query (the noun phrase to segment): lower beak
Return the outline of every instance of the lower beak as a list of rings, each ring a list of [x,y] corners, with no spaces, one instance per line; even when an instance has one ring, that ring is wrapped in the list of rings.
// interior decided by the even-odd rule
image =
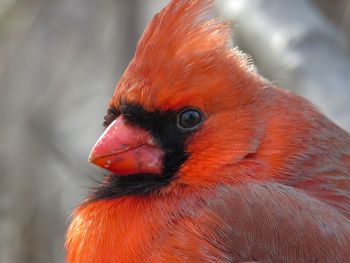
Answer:
[[[119,175],[128,175],[146,173],[158,174],[161,172],[163,151],[153,143],[152,137],[149,133],[142,129],[126,124],[122,115],[113,121],[101,136],[93,148],[88,160],[96,165]]]

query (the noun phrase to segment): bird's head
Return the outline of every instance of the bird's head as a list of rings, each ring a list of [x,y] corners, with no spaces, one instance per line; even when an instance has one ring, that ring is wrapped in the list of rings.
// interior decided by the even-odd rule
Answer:
[[[262,101],[266,101],[266,96],[262,93],[270,91],[262,86],[267,84],[255,71],[244,54],[231,47],[230,24],[208,19],[207,13],[212,1],[206,0],[181,1],[175,0],[152,20],[137,47],[135,56],[121,79],[111,100],[105,122],[106,130],[93,148],[90,157],[91,162],[112,172],[111,180],[119,190],[123,188],[127,193],[152,191],[171,182],[182,184],[204,185],[211,182],[223,180],[225,173],[230,167],[234,169],[257,151],[264,128],[260,118]],[[107,196],[115,194],[108,190]]]

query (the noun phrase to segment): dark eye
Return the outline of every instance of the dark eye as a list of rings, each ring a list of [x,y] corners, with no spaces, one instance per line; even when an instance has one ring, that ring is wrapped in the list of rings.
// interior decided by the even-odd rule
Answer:
[[[192,131],[196,129],[202,122],[202,114],[199,110],[193,109],[185,109],[180,112],[177,117],[177,126],[181,129],[187,131]]]

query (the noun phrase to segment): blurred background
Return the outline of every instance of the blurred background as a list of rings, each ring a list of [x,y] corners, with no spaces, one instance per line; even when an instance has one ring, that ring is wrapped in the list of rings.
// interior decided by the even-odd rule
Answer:
[[[169,2],[165,0],[0,0],[0,263],[59,263],[64,262],[64,235],[72,209],[81,201],[94,183],[92,178],[96,178],[96,170],[87,163],[87,157],[92,146],[102,131],[102,122],[107,103],[117,82],[132,56],[137,42],[147,23],[155,13]],[[277,85],[293,90],[311,100],[328,116],[345,129],[350,130],[350,0],[217,0],[217,14],[225,19],[231,20],[234,33],[234,43],[252,56],[261,73]]]

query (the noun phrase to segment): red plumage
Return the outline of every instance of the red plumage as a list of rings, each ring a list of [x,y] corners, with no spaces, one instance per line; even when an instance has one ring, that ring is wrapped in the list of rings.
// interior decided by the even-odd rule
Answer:
[[[121,79],[109,104],[109,114],[106,119],[107,129],[91,153],[90,160],[112,172],[90,198],[76,210],[67,234],[67,259],[68,263],[131,262],[238,262],[249,261],[272,262],[347,262],[350,257],[350,135],[317,111],[313,105],[300,97],[271,85],[268,81],[260,77],[243,54],[230,46],[229,24],[207,19],[206,14],[212,0],[173,0],[163,11],[157,14],[145,32],[137,48],[135,56]]]

